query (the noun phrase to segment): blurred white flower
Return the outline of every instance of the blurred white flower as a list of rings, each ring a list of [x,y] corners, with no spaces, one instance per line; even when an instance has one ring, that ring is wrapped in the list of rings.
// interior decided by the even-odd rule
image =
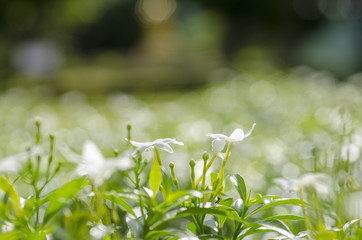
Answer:
[[[22,162],[26,160],[27,156],[27,154],[25,153],[20,153],[20,154],[9,156],[0,161],[0,173],[18,173],[18,172],[21,168]]]
[[[15,227],[13,223],[6,221],[4,222],[3,223],[1,227],[1,231],[3,234],[6,233],[13,231]]]
[[[86,141],[83,147],[82,157],[82,161],[77,169],[78,174],[83,175],[87,175],[93,183],[97,186],[102,185],[104,181],[111,177],[112,174],[116,171],[129,169],[134,164],[130,157],[125,156],[123,157],[119,157],[115,158],[105,159],[102,154],[98,148],[94,143],[90,141]]]
[[[241,141],[248,137],[252,132],[256,124],[257,123],[254,123],[248,133],[244,134],[244,132],[242,129],[238,128],[237,128],[232,132],[230,136],[227,136],[223,134],[215,134],[209,133],[205,135],[207,136],[214,139],[212,143],[213,152],[216,153],[222,151],[225,146],[226,142],[236,142]]]
[[[331,187],[332,181],[330,176],[326,174],[320,173],[308,173],[301,176],[298,181],[298,184],[302,187],[307,191],[316,191],[319,195],[328,196],[331,192]]]
[[[355,162],[360,156],[360,148],[354,144],[347,144],[349,145],[344,145],[341,149],[341,158],[345,161]]]
[[[272,181],[277,184],[284,190],[289,191],[296,192],[300,190],[300,188],[308,193],[309,192],[316,192],[321,197],[326,197],[331,195],[332,181],[331,177],[329,175],[321,173],[308,173],[304,174],[298,178],[288,178],[290,179],[283,178],[277,178]]]
[[[213,153],[219,153],[224,149],[226,142],[224,139],[214,139],[212,142],[212,147]]]
[[[199,240],[199,238],[195,236],[187,236],[189,237],[183,237],[179,239],[181,240]]]
[[[0,161],[0,173],[17,173],[21,170],[22,166],[23,163],[30,158],[31,158],[37,155],[41,155],[42,153],[42,148],[38,146],[37,146],[35,147],[34,147],[28,151],[24,152],[14,155],[9,156]]]
[[[155,146],[162,150],[166,151],[170,153],[173,153],[173,150],[169,144],[171,143],[183,146],[185,144],[174,139],[168,138],[164,138],[166,139],[158,139],[152,142],[148,142],[142,143],[130,140],[129,142],[134,146],[136,147],[134,154],[138,154],[136,153],[139,152],[142,154],[144,152],[152,150]]]
[[[114,232],[114,227],[112,226],[106,226],[102,224],[98,223],[98,224],[91,228],[89,232],[92,237],[96,239],[104,239],[105,236]]]

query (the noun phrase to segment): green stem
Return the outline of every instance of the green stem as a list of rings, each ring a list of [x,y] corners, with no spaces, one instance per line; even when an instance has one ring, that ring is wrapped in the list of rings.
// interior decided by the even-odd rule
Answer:
[[[196,189],[197,185],[195,183],[195,169],[194,169],[196,164],[194,159],[191,159],[189,163],[189,164],[191,168],[191,181],[192,189]]]
[[[218,155],[214,153],[214,154],[207,165],[206,169],[206,173],[207,172],[213,163],[217,156]],[[197,187],[198,185],[201,181],[202,181],[203,177],[204,176],[200,176],[197,180],[195,184]]]
[[[203,173],[202,178],[202,185],[201,190],[205,190],[205,186],[206,174],[207,168],[206,170],[207,166],[207,159],[204,159]]]
[[[227,150],[225,154],[225,158],[220,169],[219,173],[217,178],[220,179],[224,171],[225,166],[228,159],[229,158],[232,145],[232,142],[229,142],[228,145]]]
[[[144,169],[145,164],[143,164],[144,166],[142,167],[142,159],[141,154],[138,154],[137,163],[137,165],[134,170],[135,176],[135,187],[139,192],[140,190],[140,176],[142,172],[143,167]],[[146,218],[146,216],[144,208],[144,203],[140,194],[138,196],[141,213],[142,216],[144,221],[144,229],[148,229]]]

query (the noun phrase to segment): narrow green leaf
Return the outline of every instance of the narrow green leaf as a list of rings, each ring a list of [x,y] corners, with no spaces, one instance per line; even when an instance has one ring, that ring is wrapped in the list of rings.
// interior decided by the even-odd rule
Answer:
[[[46,210],[45,212],[44,219],[44,223],[46,223],[66,204],[68,200],[72,199],[82,188],[88,184],[88,183],[83,176],[82,178],[75,179],[65,184],[59,188],[48,194],[48,196],[43,200],[46,201],[44,202],[49,201],[49,205]]]
[[[198,214],[205,214],[216,215],[225,216],[231,219],[235,220],[239,222],[242,222],[237,213],[231,208],[224,206],[218,206],[220,207],[206,208],[196,207],[192,207],[178,213],[177,215],[180,216],[188,216]]]
[[[298,199],[291,199],[281,198],[283,199],[279,199],[272,201],[269,203],[255,210],[246,216],[244,219],[246,219],[259,212],[272,207],[287,204],[296,205],[298,206],[302,204],[304,202]]]
[[[241,199],[245,202],[246,202],[247,194],[247,190],[245,182],[243,178],[238,174],[233,174],[235,175],[230,176],[230,180],[238,192],[239,194]]]
[[[10,231],[12,232],[8,232],[0,235],[0,240],[18,240],[25,239],[25,238],[24,234],[21,233],[17,231]]]
[[[108,200],[115,203],[116,204],[120,206],[127,212],[131,214],[135,217],[136,217],[136,215],[133,210],[131,206],[125,201],[118,196],[113,194],[103,194],[103,197]]]
[[[304,218],[305,217],[296,215],[288,214],[286,215],[280,215],[272,216],[265,219],[269,219],[284,220],[303,220]]]
[[[12,200],[14,204],[15,209],[14,209],[16,214],[20,214],[22,211],[19,197],[15,190],[9,181],[3,177],[0,177],[0,187],[9,197]]]
[[[263,230],[274,231],[279,233],[285,236],[289,239],[295,239],[295,236],[286,225],[282,222],[281,221],[272,219],[273,220],[266,220],[259,222],[261,225],[261,227],[257,229],[259,230]]]
[[[165,197],[166,199],[168,195],[172,193],[172,181],[170,177],[164,172],[163,171],[162,185],[165,193]]]
[[[169,221],[178,217],[179,217],[178,214],[180,211],[183,211],[179,208],[175,209],[174,209],[165,213],[166,212],[158,212],[150,219],[149,219],[148,223],[151,227],[150,228],[151,230],[155,229],[160,225],[164,224]]]
[[[167,231],[150,231],[150,233],[149,231],[145,237],[145,239],[160,239],[164,237],[168,237],[175,236],[175,234],[171,232]]]
[[[216,181],[218,174],[214,172],[211,172],[210,175],[211,186],[215,186],[216,182]]]
[[[152,190],[154,199],[156,196],[156,194],[161,184],[162,178],[162,174],[161,169],[159,164],[160,160],[158,159],[159,157],[159,155],[155,153],[155,158],[152,165],[149,176],[150,188]],[[156,152],[156,147],[155,150]]]
[[[347,231],[349,227],[354,224],[362,220],[362,219],[354,219],[348,222],[343,225],[343,230],[345,233],[346,229]]]
[[[198,198],[202,198],[203,194],[201,192],[194,190],[181,190],[169,194],[166,199],[164,203],[160,204],[159,207],[160,211],[168,211],[173,208],[179,205],[183,202],[191,198],[195,198],[194,197]]]
[[[202,234],[197,236],[199,237],[197,238],[202,239],[226,239],[222,236],[211,234]]]
[[[244,226],[244,227],[240,233],[239,234],[237,238],[238,239],[242,239],[247,236],[255,233],[259,231],[257,229],[262,225],[254,223],[251,223],[246,226]]]

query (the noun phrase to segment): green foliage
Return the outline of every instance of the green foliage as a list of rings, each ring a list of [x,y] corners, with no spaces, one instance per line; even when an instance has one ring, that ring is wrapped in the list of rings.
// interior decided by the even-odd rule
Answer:
[[[203,156],[203,170],[199,181],[195,183],[194,160],[190,163],[193,181],[192,189],[179,187],[173,164],[170,164],[171,175],[163,168],[159,148],[168,152],[174,152],[168,143],[184,144],[173,139],[159,139],[153,142],[139,143],[130,140],[130,127],[128,127],[128,147],[136,146],[135,152],[127,157],[135,163],[127,168],[114,173],[115,160],[105,160],[92,143],[87,142],[82,155],[82,161],[75,170],[86,177],[74,178],[59,184],[54,183],[53,190],[45,192],[56,176],[66,170],[61,168],[62,164],[53,159],[54,145],[54,134],[50,138],[50,147],[49,156],[41,154],[38,150],[30,154],[26,164],[18,170],[20,174],[12,183],[9,177],[0,177],[0,185],[4,195],[1,210],[2,237],[9,239],[43,239],[50,237],[57,239],[120,239],[128,237],[147,239],[158,239],[187,237],[231,239],[241,239],[248,235],[260,232],[273,231],[288,237],[294,236],[282,220],[299,220],[303,217],[291,215],[265,217],[253,217],[256,213],[276,206],[288,204],[300,206],[301,201],[297,199],[288,199],[271,196],[264,197],[257,193],[253,199],[248,193],[244,179],[237,174],[230,177],[232,183],[239,193],[240,198],[225,198],[223,168],[228,160],[232,142],[231,138],[225,154],[219,153],[224,156],[223,166],[218,173],[210,173],[211,181],[207,181],[208,170],[211,165],[207,152]],[[129,184],[121,188],[108,188],[105,182],[112,174],[129,180]],[[27,183],[31,193],[22,201],[15,189],[22,182]],[[147,168],[147,163],[142,156],[143,152],[154,148],[154,159],[151,167]],[[41,120],[36,120],[37,129],[35,147],[41,147]],[[120,158],[118,151],[114,154],[123,162],[127,161],[126,157]],[[95,176],[102,177],[103,181],[94,181]],[[143,176],[148,176],[148,181],[141,180]],[[96,166],[84,166],[85,162]],[[251,209],[254,204],[257,208]]]
[[[188,132],[190,119],[176,119],[180,130],[171,130],[166,115],[158,113],[174,110],[182,115],[201,117],[190,106],[195,104],[194,96],[189,96],[168,104],[156,101],[155,106],[151,107],[126,96],[127,104],[110,97],[108,104],[113,106],[112,113],[91,106],[79,95],[70,96],[73,104],[64,98],[63,110],[70,119],[83,123],[83,130],[72,125],[67,118],[60,118],[61,124],[70,127],[46,136],[55,124],[54,120],[36,121],[36,128],[22,130],[20,136],[24,137],[24,141],[15,134],[9,142],[0,137],[3,148],[1,154],[11,156],[3,159],[0,164],[11,163],[0,169],[0,239],[124,239],[128,238],[149,239],[245,239],[277,238],[284,239],[361,239],[362,233],[358,208],[360,201],[360,157],[356,158],[353,146],[358,144],[358,134],[354,134],[351,122],[359,114],[340,108],[335,111],[326,107],[316,110],[316,105],[326,96],[327,92],[310,93],[310,98],[304,98],[292,89],[303,87],[291,81],[286,89],[278,89],[278,94],[270,92],[271,84],[266,82],[250,83],[248,92],[241,93],[246,99],[242,100],[236,90],[245,91],[235,82],[229,82],[227,87],[213,87],[202,93],[206,105],[217,95],[217,100],[201,114],[208,120],[201,120]],[[257,117],[257,126],[250,138],[238,137],[239,130],[229,136],[221,134],[207,134],[214,139],[196,139],[219,124],[239,121],[245,115],[245,121],[254,122],[250,114],[253,110],[256,116],[265,111],[265,117]],[[177,140],[166,138],[144,143],[134,142],[131,137],[163,136],[167,133],[177,135],[179,139],[185,139],[185,147],[180,154],[172,154],[171,144],[182,145]],[[113,114],[128,115],[136,122],[136,117],[149,117],[150,123],[138,122],[137,127],[124,129],[118,127],[125,119],[117,118],[116,124],[105,119]],[[21,127],[9,108],[7,118],[0,118],[9,128],[3,129],[4,136],[11,135],[9,131]],[[259,90],[274,97],[272,105],[256,93],[254,102],[246,98]],[[218,108],[217,101],[225,101],[235,108],[230,115]],[[103,153],[91,144],[81,150],[85,138],[91,138],[100,144]],[[292,110],[293,106],[299,106],[302,112],[293,117],[282,112]],[[326,85],[336,98],[342,98],[342,93],[331,85]],[[238,124],[226,124],[223,130],[229,134]],[[125,136],[128,140],[117,146],[112,144]],[[280,103],[279,95],[288,96],[289,101]],[[333,115],[337,120],[329,126],[326,121]],[[38,107],[42,112],[53,111],[43,107]],[[330,106],[334,105],[333,99],[326,98]],[[308,88],[312,89],[316,86],[308,81]],[[308,106],[300,105],[300,101],[306,101]],[[277,125],[280,133],[273,132]],[[351,104],[351,100],[346,100],[345,105]],[[236,110],[244,105],[243,111]],[[11,155],[17,149],[19,154]],[[132,112],[128,107],[134,105]],[[175,152],[180,152],[176,145]],[[147,106],[146,110],[139,107]],[[193,137],[187,138],[186,133]],[[350,85],[345,85],[351,91]]]

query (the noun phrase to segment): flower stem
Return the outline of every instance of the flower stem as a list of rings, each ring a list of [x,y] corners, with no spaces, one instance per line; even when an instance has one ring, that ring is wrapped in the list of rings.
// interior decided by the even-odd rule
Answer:
[[[206,173],[207,172],[216,158],[217,156],[218,155],[214,153],[214,154],[207,165],[206,169]],[[204,176],[200,176],[197,180],[195,184],[197,187],[198,185],[201,181],[202,181],[203,177]]]

